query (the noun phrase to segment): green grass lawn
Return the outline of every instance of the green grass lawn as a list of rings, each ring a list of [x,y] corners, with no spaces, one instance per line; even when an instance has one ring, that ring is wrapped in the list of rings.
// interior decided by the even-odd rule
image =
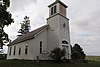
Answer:
[[[100,56],[86,56],[86,60],[96,61],[100,61]]]
[[[0,67],[100,67],[100,62],[92,62],[79,64],[69,64],[61,63],[47,62],[38,62],[30,61],[26,61],[12,60],[0,60]]]

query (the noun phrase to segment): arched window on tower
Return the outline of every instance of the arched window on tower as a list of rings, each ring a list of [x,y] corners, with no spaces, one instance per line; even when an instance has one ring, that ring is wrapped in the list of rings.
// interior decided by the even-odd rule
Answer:
[[[56,4],[54,7],[54,15],[56,12]]]
[[[68,42],[64,40],[63,39],[62,44],[68,44]]]
[[[51,15],[53,15],[53,6],[51,9]]]
[[[57,12],[57,8],[56,5],[52,7],[51,8],[51,15],[55,14]]]

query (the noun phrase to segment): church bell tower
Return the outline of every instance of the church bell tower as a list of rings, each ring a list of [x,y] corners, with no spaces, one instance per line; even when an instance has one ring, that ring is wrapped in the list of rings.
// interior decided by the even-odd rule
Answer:
[[[49,51],[56,47],[62,48],[66,49],[66,57],[67,59],[71,59],[71,54],[70,39],[69,24],[69,19],[67,17],[67,13],[66,8],[69,6],[67,6],[62,2],[60,0],[56,0],[56,1],[48,6],[49,8],[49,18],[47,18],[47,24],[49,25],[48,34],[48,51]]]

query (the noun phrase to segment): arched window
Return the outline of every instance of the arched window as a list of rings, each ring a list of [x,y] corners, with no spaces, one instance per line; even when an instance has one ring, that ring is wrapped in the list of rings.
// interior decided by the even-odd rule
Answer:
[[[10,47],[9,55],[11,55],[11,53],[12,47]]]
[[[51,8],[51,15],[55,14],[57,12],[57,8],[56,5],[52,7]]]
[[[51,15],[53,15],[53,6],[51,9]]]
[[[26,45],[25,48],[25,54],[29,53],[28,52],[28,45]]]
[[[68,44],[68,42],[64,40],[61,42],[64,44]]]
[[[19,48],[19,56],[21,53],[21,48]]]
[[[40,53],[42,53],[42,41],[40,41]]]
[[[56,4],[54,7],[54,15],[56,12]]]
[[[14,51],[13,55],[15,55],[16,50],[16,46],[14,46]]]

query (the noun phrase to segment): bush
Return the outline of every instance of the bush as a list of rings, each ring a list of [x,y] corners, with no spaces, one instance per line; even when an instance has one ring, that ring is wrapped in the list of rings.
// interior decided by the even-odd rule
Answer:
[[[66,52],[66,50],[65,49],[55,48],[51,51],[50,56],[53,60],[54,60],[58,62],[62,61],[63,58],[65,58]]]
[[[6,60],[7,54],[0,54],[0,60]]]

